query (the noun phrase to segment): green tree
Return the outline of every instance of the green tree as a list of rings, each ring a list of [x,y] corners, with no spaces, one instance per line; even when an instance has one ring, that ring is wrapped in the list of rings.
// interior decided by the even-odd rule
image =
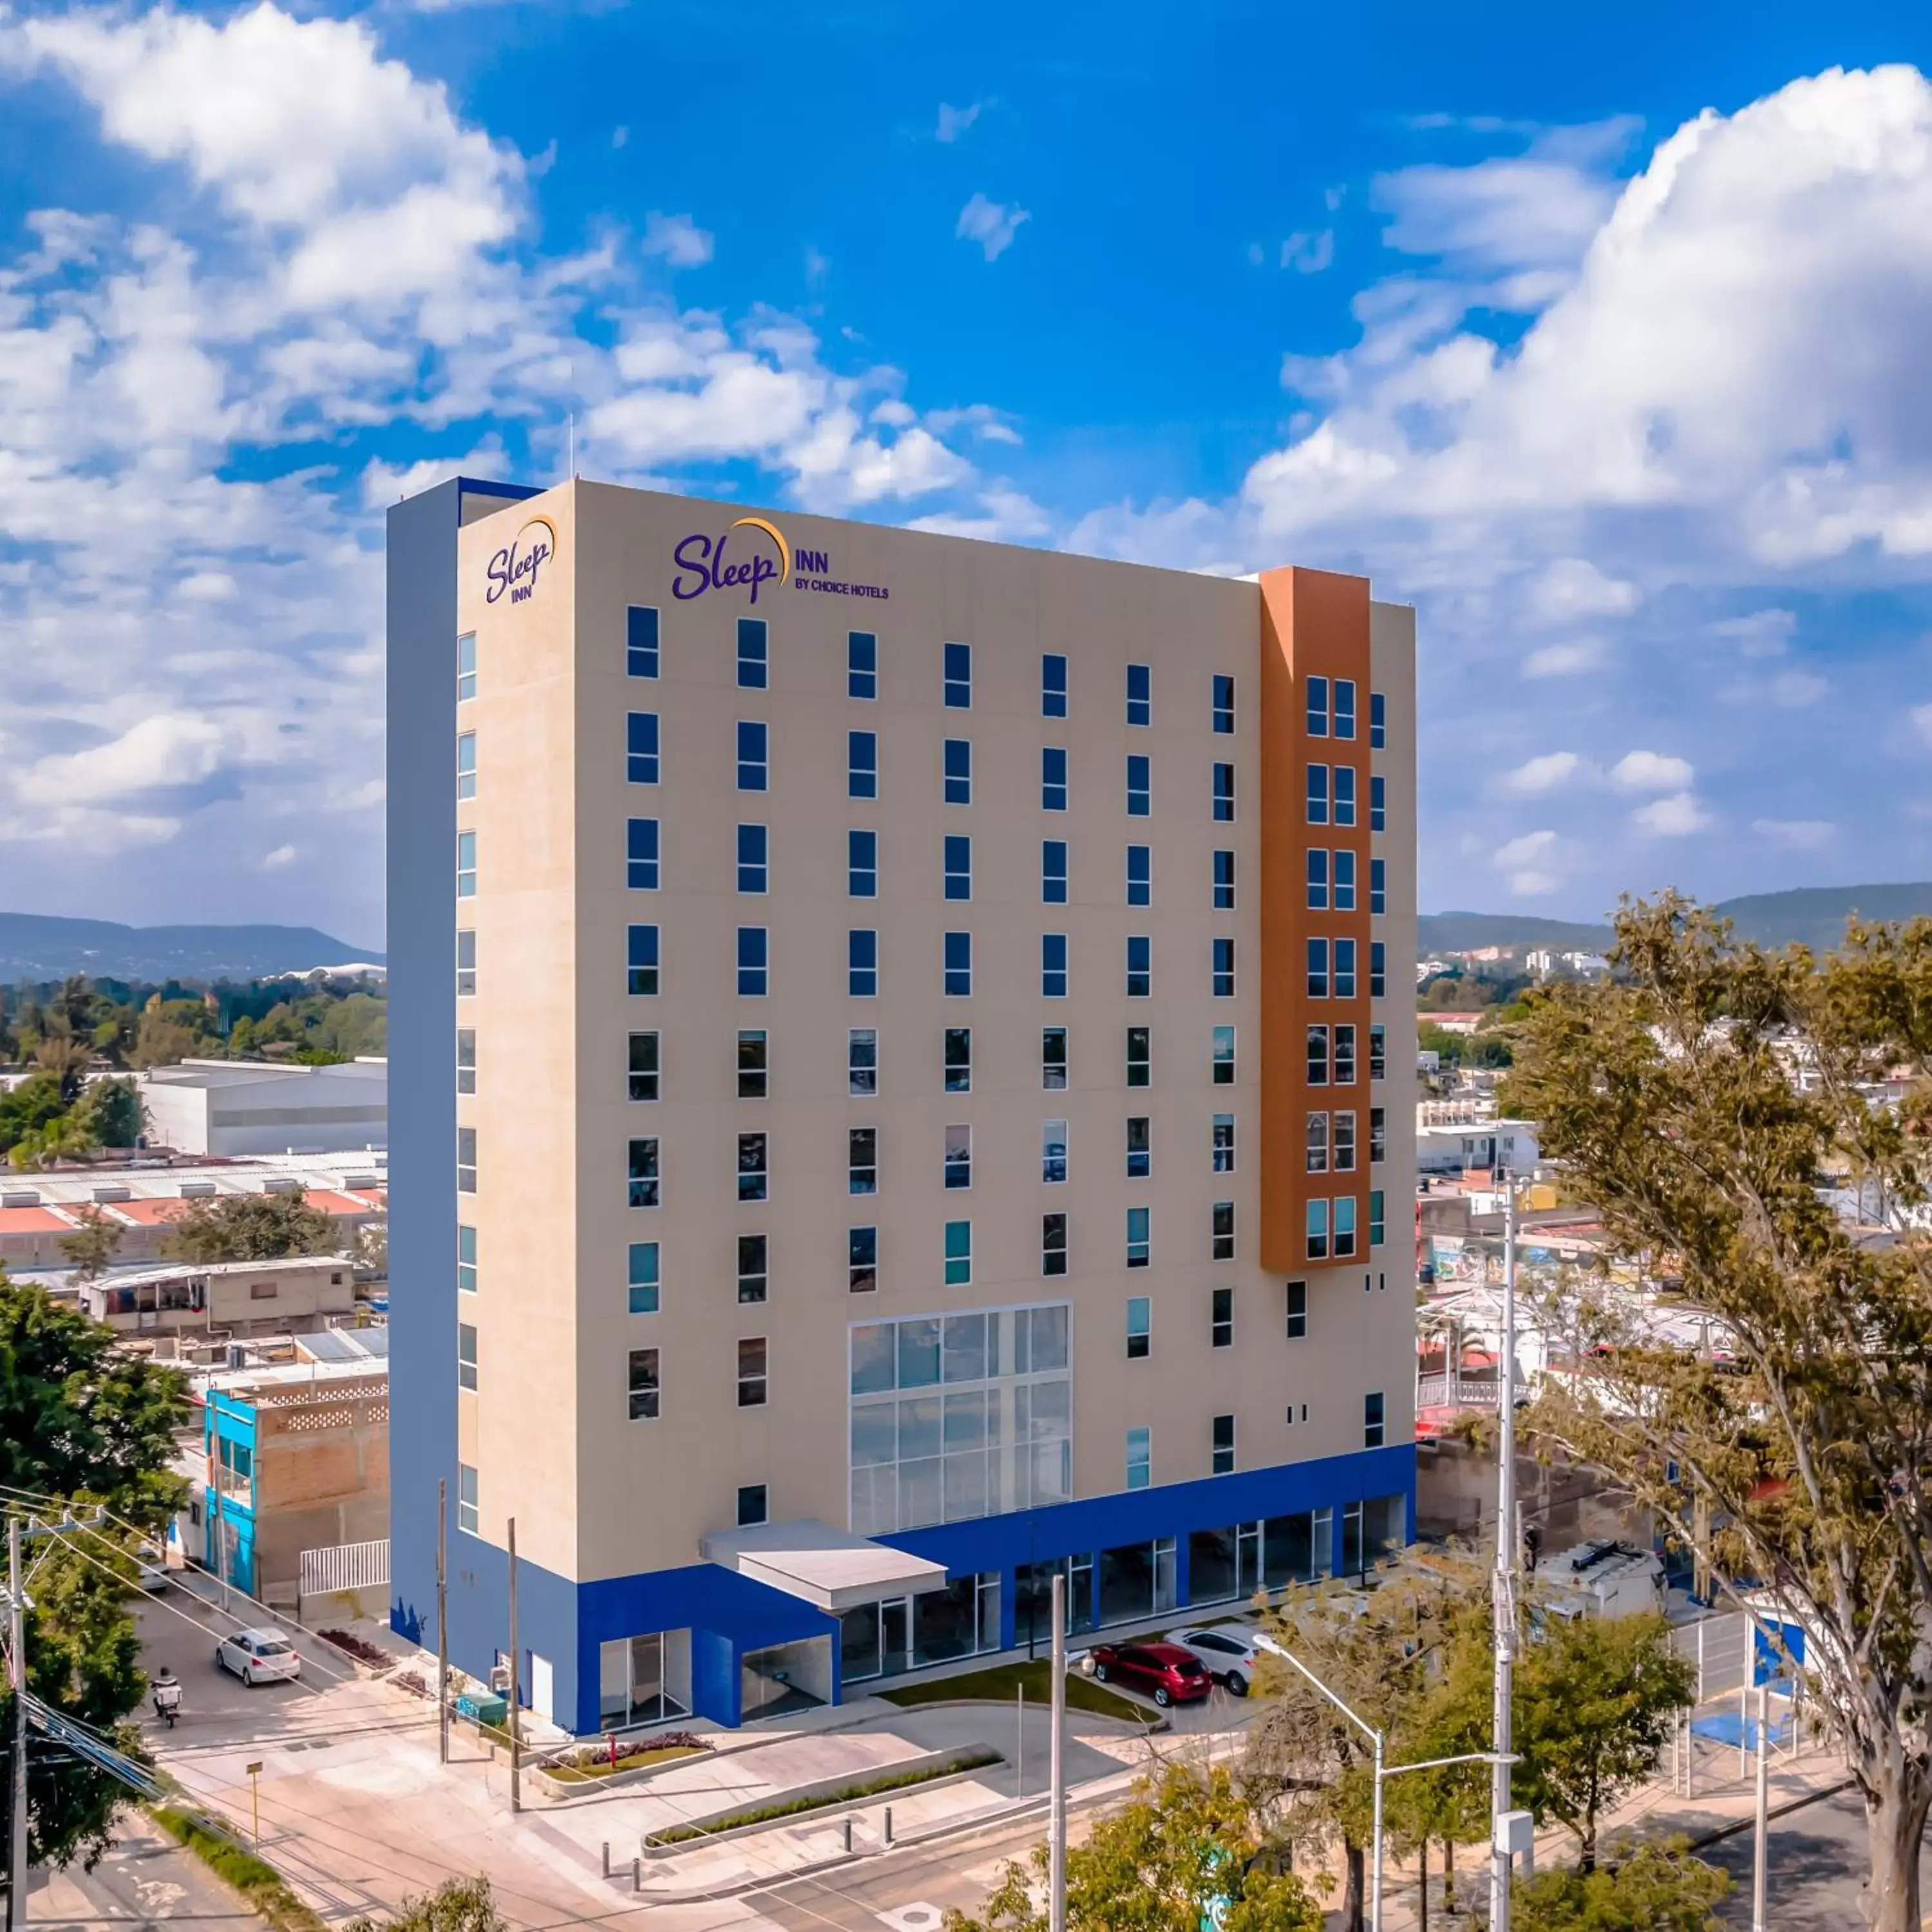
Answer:
[[[1066,1858],[1066,1923],[1070,1932],[1199,1932],[1214,1905],[1220,1932],[1320,1932],[1323,1916],[1300,1879],[1280,1867],[1279,1847],[1272,1847],[1264,1816],[1222,1766],[1203,1773],[1171,1763],[1156,1778],[1143,1781],[1127,1805],[1099,1820],[1085,1844],[1070,1849]],[[1046,1932],[1048,1918],[1042,1905],[1049,1856],[1044,1843],[1036,1847],[1026,1865],[1008,1863],[1001,1882],[976,1917],[950,1910],[946,1932]]]
[[[50,1033],[38,1042],[33,1055],[36,1066],[56,1078],[64,1106],[70,1106],[79,1099],[85,1084],[86,1072],[94,1055],[91,1040],[73,1034],[62,1019],[56,1030]]]
[[[220,1043],[213,1028],[213,1017],[204,1000],[184,998],[164,1000],[159,993],[151,996],[141,1012],[130,1058],[131,1064],[140,1069],[178,1064],[184,1059],[219,1052]]]
[[[235,1021],[228,1036],[227,1048],[229,1057],[238,1060],[256,1058],[258,1052],[257,1030],[254,1018],[244,1013]]]
[[[470,1880],[448,1879],[432,1894],[406,1899],[400,1911],[386,1920],[361,1916],[350,1922],[346,1932],[503,1932],[506,1922],[496,1907],[489,1880],[480,1876]]]
[[[1681,1846],[1650,1844],[1591,1870],[1545,1870],[1512,1886],[1512,1932],[1716,1932],[1715,1905],[1730,1888],[1728,1874],[1689,1856]]]
[[[22,1136],[10,1148],[8,1159],[17,1169],[45,1166],[62,1159],[79,1159],[94,1150],[99,1144],[89,1118],[82,1110],[76,1108],[60,1114]]]
[[[76,1269],[82,1280],[90,1280],[99,1276],[112,1262],[123,1243],[126,1230],[123,1224],[110,1220],[92,1204],[82,1206],[74,1211],[78,1225],[74,1232],[60,1237],[57,1244],[64,1258]]]
[[[1540,1121],[1544,1152],[1563,1164],[1570,1189],[1594,1205],[1622,1257],[1669,1265],[1728,1344],[1726,1362],[1654,1346],[1627,1300],[1606,1283],[1587,1284],[1583,1339],[1599,1350],[1587,1383],[1548,1386],[1534,1415],[1544,1436],[1607,1471],[1663,1516],[1734,1597],[1731,1578],[1757,1579],[1751,1603],[1805,1630],[1805,1660],[1866,1808],[1874,1932],[1918,1932],[1919,1848],[1932,1803],[1932,1658],[1925,1645],[1932,1594],[1932,1239],[1912,1222],[1926,1201],[1932,1135],[1932,922],[1851,930],[1844,952],[1820,962],[1801,948],[1774,955],[1736,941],[1727,924],[1676,895],[1624,907],[1617,920],[1614,980],[1552,988],[1526,1020],[1506,1105]],[[1871,1243],[1837,1212],[1821,1183],[1835,1174],[1892,1227],[1887,1242]],[[1867,1094],[1902,1064],[1910,1085],[1895,1110],[1873,1106]]]
[[[304,1192],[234,1195],[196,1201],[173,1217],[163,1245],[170,1257],[200,1264],[262,1260],[338,1252],[341,1245],[334,1222],[326,1213],[308,1204]]]
[[[50,1073],[40,1072],[31,1075],[8,1092],[0,1095],[0,1150],[9,1150],[22,1138],[60,1117],[65,1109],[58,1078]]]
[[[99,1078],[89,1084],[77,1106],[94,1142],[104,1148],[131,1148],[139,1142],[145,1126],[143,1112],[136,1084],[130,1079]]]

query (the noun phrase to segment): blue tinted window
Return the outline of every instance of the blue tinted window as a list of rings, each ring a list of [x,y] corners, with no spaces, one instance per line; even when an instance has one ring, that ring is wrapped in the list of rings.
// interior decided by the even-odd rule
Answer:
[[[1126,803],[1127,815],[1143,817],[1150,815],[1150,759],[1145,754],[1131,754],[1126,759]]]
[[[944,745],[944,801],[949,805],[970,805],[971,802],[971,742],[962,740],[946,740]]]
[[[659,929],[656,925],[631,925],[628,930],[628,993],[635,995],[655,995],[659,989]]]
[[[1131,727],[1146,727],[1150,725],[1150,667],[1131,664],[1126,668],[1126,723]]]
[[[767,789],[768,758],[768,728],[764,722],[740,721],[736,727],[737,788],[742,790],[764,791]]]
[[[1356,904],[1356,860],[1354,851],[1340,848],[1334,853],[1334,907],[1338,911],[1355,910]]]
[[[878,991],[878,939],[876,931],[856,929],[848,932],[848,995],[856,998],[875,997]]]
[[[736,935],[736,991],[741,997],[764,997],[767,992],[768,950],[766,929],[761,928],[738,928]]]
[[[768,680],[768,629],[765,620],[742,617],[737,620],[737,682],[741,688],[766,688]]]
[[[946,708],[969,709],[971,703],[971,647],[967,644],[949,642],[944,647],[944,704]]]
[[[659,825],[656,819],[634,818],[628,821],[627,848],[627,884],[632,890],[656,890],[659,885]]]
[[[848,695],[855,699],[871,700],[877,698],[877,640],[874,634],[854,631],[848,634]]]
[[[1126,849],[1126,892],[1129,906],[1146,906],[1150,904],[1150,848],[1144,845],[1130,845]]]
[[[848,733],[848,797],[872,800],[878,796],[878,741],[873,732],[854,730]]]
[[[1356,822],[1356,769],[1352,765],[1337,764],[1332,769],[1334,823],[1340,827],[1353,827]]]
[[[1235,909],[1235,854],[1232,850],[1216,850],[1213,854],[1213,907],[1215,910],[1232,910]]]
[[[1305,685],[1306,733],[1311,736],[1324,737],[1328,736],[1328,680],[1324,676],[1309,676]]]
[[[630,712],[627,722],[627,779],[629,783],[656,784],[659,779],[659,736],[658,715],[652,713]]]
[[[1067,661],[1064,655],[1046,654],[1042,659],[1042,716],[1048,718],[1065,718],[1067,715],[1068,696]]]
[[[944,896],[947,900],[968,901],[972,897],[971,840],[968,836],[951,834],[944,838]]]
[[[1126,940],[1126,992],[1130,998],[1147,998],[1150,996],[1151,966],[1151,939],[1146,936],[1130,936]]]
[[[855,898],[874,898],[878,894],[878,834],[872,830],[853,830],[848,832],[848,896]]]
[[[1042,996],[1058,998],[1066,997],[1068,991],[1068,942],[1065,934],[1050,934],[1042,935]]]
[[[1062,812],[1067,810],[1067,754],[1064,748],[1046,747],[1042,752],[1042,808],[1046,810]]]
[[[1329,993],[1329,942],[1325,938],[1310,938],[1306,941],[1306,994],[1310,999],[1327,998]]]
[[[1384,693],[1372,692],[1370,695],[1370,743],[1372,749],[1384,748],[1386,737],[1386,700]]]
[[[1234,680],[1233,676],[1218,674],[1213,679],[1212,729],[1216,734],[1232,734],[1234,730]]]
[[[740,893],[763,894],[767,889],[767,831],[764,825],[740,824],[736,829],[736,890]]]
[[[626,613],[627,674],[633,677],[656,678],[659,674],[659,614],[656,608],[631,606]]]
[[[1051,840],[1042,842],[1042,902],[1045,904],[1066,904],[1068,893],[1068,848],[1066,842]]]
[[[1325,825],[1328,821],[1329,803],[1329,767],[1323,763],[1310,763],[1306,768],[1306,823],[1314,825]]]
[[[948,932],[944,934],[944,983],[945,994],[950,997],[969,997],[972,991],[972,936],[968,932]]]
[[[1326,910],[1328,905],[1328,853],[1322,848],[1310,848],[1306,854],[1306,904],[1310,910]]]
[[[1337,679],[1333,685],[1333,734],[1337,740],[1353,740],[1356,732],[1355,706],[1356,686],[1353,680]]]
[[[1212,995],[1217,998],[1232,998],[1234,995],[1234,939],[1216,937],[1212,940]]]

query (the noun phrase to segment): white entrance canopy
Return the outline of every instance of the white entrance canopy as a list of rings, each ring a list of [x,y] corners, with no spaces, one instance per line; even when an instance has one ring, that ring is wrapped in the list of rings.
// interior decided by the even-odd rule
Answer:
[[[926,1592],[946,1586],[946,1566],[810,1519],[718,1532],[700,1540],[703,1558],[836,1614],[884,1598]]]

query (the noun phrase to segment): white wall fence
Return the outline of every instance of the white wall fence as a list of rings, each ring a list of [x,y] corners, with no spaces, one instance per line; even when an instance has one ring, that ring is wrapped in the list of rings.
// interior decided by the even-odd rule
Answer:
[[[388,1538],[300,1552],[298,1590],[298,1617],[302,1604],[313,1597],[355,1593],[365,1589],[387,1588],[391,1581],[391,1547]]]

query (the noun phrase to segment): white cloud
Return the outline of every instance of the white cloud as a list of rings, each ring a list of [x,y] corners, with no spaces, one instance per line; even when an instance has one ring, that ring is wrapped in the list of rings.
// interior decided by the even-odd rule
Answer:
[[[296,847],[292,844],[284,844],[275,848],[263,855],[260,862],[262,870],[271,871],[283,869],[293,864],[298,856]]]
[[[1919,736],[1928,743],[1932,743],[1932,703],[1918,704],[1910,708],[1909,715],[1911,723]]]
[[[1287,237],[1281,245],[1280,266],[1305,274],[1322,274],[1332,265],[1334,257],[1334,236],[1332,229],[1312,232],[1298,232]]]
[[[1542,646],[1531,650],[1523,662],[1523,674],[1527,678],[1540,679],[1575,675],[1598,668],[1605,660],[1604,647],[1595,639],[1586,639]]]
[[[1640,832],[1659,837],[1686,836],[1705,828],[1712,821],[1694,795],[1688,791],[1681,791],[1654,799],[1632,813],[1631,824]]]
[[[1491,864],[1506,874],[1508,890],[1516,896],[1542,896],[1556,890],[1561,881],[1552,863],[1558,856],[1558,838],[1554,830],[1542,829],[1519,836],[1497,848],[1492,856]]]
[[[1803,709],[1814,704],[1830,690],[1829,681],[1821,676],[1796,670],[1780,673],[1770,680],[1766,693],[1772,704],[1780,709]]]
[[[983,103],[976,101],[963,108],[955,108],[943,102],[939,107],[934,139],[940,143],[949,144],[956,142],[976,122],[982,110]]]
[[[1694,775],[1692,766],[1680,757],[1635,748],[1624,755],[1610,770],[1611,781],[1620,789],[1628,791],[1663,791],[1684,789],[1692,783]]]
[[[1534,617],[1554,622],[1624,614],[1634,608],[1640,598],[1634,584],[1612,579],[1586,559],[1559,558],[1546,566],[1531,586],[1526,598],[1526,608]]]
[[[1774,608],[1715,621],[1708,627],[1712,635],[1736,645],[1742,656],[1748,658],[1774,656],[1784,653],[1797,628],[1797,614],[1786,609]]]
[[[1828,848],[1836,836],[1837,826],[1831,821],[1814,820],[1786,820],[1760,818],[1752,820],[1751,830],[1760,837],[1784,850],[1813,853]]]
[[[1535,756],[1504,775],[1500,782],[1502,790],[1520,796],[1540,795],[1558,788],[1576,776],[1583,765],[1581,758],[1574,752],[1562,751]]]
[[[991,202],[983,194],[976,191],[962,210],[956,226],[956,236],[981,245],[987,262],[994,262],[1012,244],[1019,226],[1031,218],[1029,210]]]
[[[640,244],[643,254],[664,259],[673,268],[699,266],[712,260],[715,240],[711,233],[698,228],[688,214],[666,214],[654,209],[647,214],[645,232]]]
[[[46,758],[22,774],[16,782],[20,793],[28,798],[55,804],[96,805],[152,790],[195,785],[217,775],[243,755],[243,734],[209,717],[178,712],[145,718],[112,740],[72,754]]]

